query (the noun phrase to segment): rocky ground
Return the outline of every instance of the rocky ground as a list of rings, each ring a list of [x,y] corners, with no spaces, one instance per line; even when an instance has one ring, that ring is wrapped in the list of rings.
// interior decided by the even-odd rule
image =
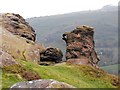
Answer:
[[[100,79],[102,83],[103,83],[107,86],[104,81],[105,79],[107,80],[110,87],[118,87],[119,83],[118,81],[118,77],[114,76],[108,74],[102,70],[92,66],[97,65],[99,59],[94,49],[94,36],[93,38],[94,33],[94,29],[91,27],[85,25],[78,27],[74,30],[70,32],[66,33],[63,34],[63,40],[65,40],[66,44],[66,54],[67,64],[64,62],[63,64],[62,61],[63,54],[62,52],[59,48],[49,47],[46,48],[44,45],[36,42],[36,35],[35,31],[25,20],[25,19],[18,14],[8,13],[4,13],[6,14],[0,14],[2,18],[0,20],[0,35],[1,39],[0,50],[0,68],[2,69],[3,73],[3,86],[14,88],[27,87],[48,88],[76,88],[73,86],[79,87],[79,85],[82,79],[79,82],[78,78],[82,76],[79,75],[83,75],[88,78],[88,81],[91,81],[90,77],[94,81],[91,75],[96,75],[95,78],[100,78],[104,77],[104,79]],[[74,71],[75,70],[79,71],[79,66],[76,65],[83,65],[87,66],[83,68],[82,69],[86,68],[85,72],[81,70],[82,71],[81,73],[77,72],[76,71],[76,75]],[[54,65],[55,63],[55,66],[51,66],[47,68],[42,71],[38,71],[45,67],[39,67],[42,65]],[[78,79],[78,86],[73,83],[71,83],[73,76],[77,77],[77,79],[75,79],[75,84]],[[44,80],[43,76],[47,76],[47,80]],[[20,81],[25,81],[27,82],[23,82],[15,84],[15,83]],[[73,84],[71,85],[70,85],[66,83],[62,83],[65,82],[64,81]],[[71,64],[75,64],[75,67],[71,66],[68,66]],[[87,70],[89,69],[89,65],[91,66],[91,70]],[[72,78],[68,78],[70,73]],[[55,80],[51,80],[51,78],[57,79]],[[84,85],[87,86],[84,80]],[[64,78],[63,80],[61,76],[65,77]],[[101,73],[101,76],[97,75]],[[64,82],[58,82],[62,80]],[[14,86],[8,86],[12,84]],[[104,73],[105,77],[102,75]],[[105,78],[108,76],[110,78]],[[99,83],[98,80],[97,83]],[[89,76],[86,75],[88,74]],[[31,81],[34,80],[36,81]]]
[[[35,30],[25,21],[25,19],[18,14],[8,13],[4,13],[6,14],[1,14],[0,25],[1,23],[0,32],[0,38],[2,42],[0,45],[0,68],[7,73],[12,73],[20,75],[21,78],[28,80],[34,80],[42,78],[36,72],[32,71],[29,70],[22,65],[21,64],[19,61],[20,60],[31,62],[39,65],[40,64],[45,63],[43,64],[48,64],[48,62],[50,62],[49,64],[58,62],[63,60],[62,59],[63,55],[60,49],[56,48],[48,47],[50,48],[45,48],[42,44],[35,42],[36,38]]]

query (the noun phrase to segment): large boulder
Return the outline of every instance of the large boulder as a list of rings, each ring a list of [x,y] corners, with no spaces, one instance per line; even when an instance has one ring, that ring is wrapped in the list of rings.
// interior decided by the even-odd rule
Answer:
[[[36,35],[34,29],[27,23],[23,17],[18,14],[8,13],[3,13],[5,14],[0,14],[1,19],[0,20],[1,25],[2,23],[2,27],[3,27],[7,30],[15,35],[19,35],[19,36],[30,40],[35,41],[36,37]]]
[[[40,58],[41,56],[39,55],[45,51],[45,47],[41,44],[39,43],[35,43],[33,46],[29,47],[28,46],[24,52],[23,50],[23,55],[26,61],[27,60],[28,60],[32,62],[40,64]]]
[[[5,52],[1,50],[0,51],[0,68],[7,67],[8,66],[15,65],[19,64],[11,55],[6,52]]]
[[[49,79],[40,79],[38,80],[28,81],[24,82],[20,82],[13,85],[10,89],[11,90],[16,90],[16,87],[18,89],[23,88],[21,89],[26,88],[30,89],[35,88],[33,89],[37,88],[38,89],[43,88],[41,89],[46,88],[76,88],[74,87],[73,86],[63,82],[59,82],[55,80]]]
[[[63,54],[61,50],[57,48],[53,48],[49,47],[51,48],[46,48],[46,50],[42,53],[41,54],[41,60],[40,58],[41,63],[44,62],[55,62],[56,63],[62,61]]]
[[[40,58],[40,53],[44,51],[45,49],[45,47],[41,44],[39,44],[25,38],[22,38],[18,36],[14,35],[10,32],[8,31],[4,28],[1,28],[0,26],[0,32],[3,32],[1,33],[0,33],[0,37],[2,37],[1,40],[2,38],[1,42],[2,40],[2,44],[0,44],[0,49],[3,50],[8,53],[15,59],[25,60],[28,61],[39,64]]]
[[[72,30],[74,31],[64,33],[63,35],[63,39],[66,43],[66,58],[70,63],[74,62],[72,63],[81,64],[97,64],[99,60],[99,59],[95,51],[94,46],[94,28],[89,26],[84,25],[82,26],[76,27],[76,29]]]
[[[45,49],[45,47],[41,44],[34,42],[36,37],[34,36],[36,36],[35,32],[31,26],[29,26],[29,25],[20,15],[11,13],[7,13],[3,14],[0,14],[0,49],[2,50],[11,56],[11,60],[13,58],[16,60],[24,60],[39,64],[40,60],[40,53],[44,51]],[[17,23],[17,26],[16,26],[12,23]]]

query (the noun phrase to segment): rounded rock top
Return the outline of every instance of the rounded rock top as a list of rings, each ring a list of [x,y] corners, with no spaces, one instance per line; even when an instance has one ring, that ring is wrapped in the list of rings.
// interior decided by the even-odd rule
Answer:
[[[94,28],[86,25],[80,25],[82,26],[77,26],[76,29],[78,29],[90,31],[94,31]]]

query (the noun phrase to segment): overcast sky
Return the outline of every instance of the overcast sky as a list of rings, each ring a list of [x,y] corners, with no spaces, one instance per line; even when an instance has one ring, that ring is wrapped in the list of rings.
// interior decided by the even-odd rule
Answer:
[[[78,11],[91,10],[99,9],[106,5],[110,5],[108,4],[114,5],[118,5],[118,1],[120,1],[120,0],[0,0],[0,13],[12,12],[13,13],[19,13],[21,15],[25,18],[33,17],[42,16],[52,15],[59,14],[74,12]]]

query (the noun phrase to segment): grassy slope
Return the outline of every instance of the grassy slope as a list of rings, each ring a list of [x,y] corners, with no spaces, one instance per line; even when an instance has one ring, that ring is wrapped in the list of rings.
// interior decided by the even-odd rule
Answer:
[[[20,61],[23,66],[24,64],[24,67],[32,71],[36,71],[42,78],[47,79],[54,79],[60,81],[65,82],[72,85],[76,87],[83,88],[114,88],[116,87],[111,84],[111,80],[113,77],[109,75],[105,72],[101,70],[98,70],[94,68],[87,66],[74,66],[66,65],[50,66],[41,66],[28,62],[24,61]],[[6,71],[3,71],[3,83],[2,81],[3,85],[3,88],[9,87],[15,83],[20,81],[24,81],[24,79],[18,74],[6,73]]]
[[[2,86],[2,69],[0,69],[0,90],[1,90]]]
[[[24,81],[24,78],[23,80],[19,74],[18,75],[16,74],[7,73],[3,73],[2,76],[2,88],[7,88],[11,87],[11,85],[15,84],[13,83]]]

